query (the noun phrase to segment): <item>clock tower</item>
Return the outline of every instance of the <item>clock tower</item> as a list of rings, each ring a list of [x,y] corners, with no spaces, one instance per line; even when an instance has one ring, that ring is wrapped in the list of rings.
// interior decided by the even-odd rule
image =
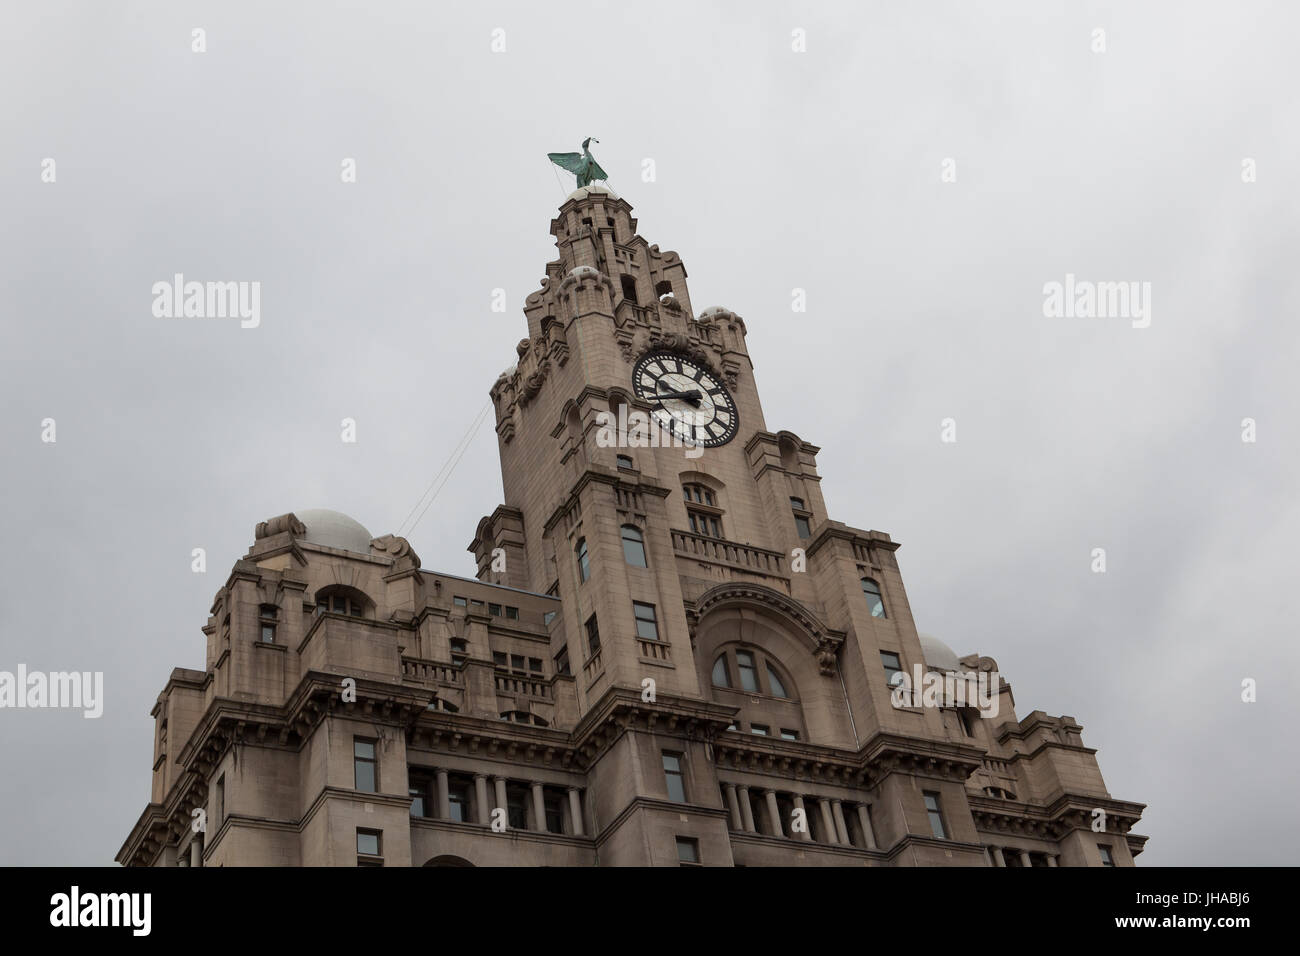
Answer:
[[[1010,691],[990,658],[964,658],[916,631],[890,535],[831,520],[821,493],[814,444],[789,431],[768,428],[741,317],[723,307],[694,308],[682,259],[639,236],[631,206],[600,182],[573,191],[550,224],[559,255],[524,305],[529,335],[517,344],[517,361],[491,387],[506,502],[481,521],[473,544],[480,581],[558,596],[561,609],[548,619],[552,666],[573,683],[575,744],[588,768],[588,805],[602,839],[601,863],[667,863],[675,845],[710,862],[789,863],[767,836],[831,847],[828,863],[847,850],[888,851],[896,863],[997,865],[990,843],[981,834],[981,799],[1025,789],[1007,781],[1033,765],[1047,774],[1055,753],[1017,767],[988,755],[1029,733],[1014,716]],[[899,674],[971,673],[991,678],[994,715],[964,706],[898,706],[891,682]],[[1093,861],[1096,841],[1057,821],[1072,846],[1043,852],[1039,860]],[[1094,792],[1105,792],[1089,750],[1079,765]],[[1053,723],[1053,741],[1083,751],[1081,741]]]

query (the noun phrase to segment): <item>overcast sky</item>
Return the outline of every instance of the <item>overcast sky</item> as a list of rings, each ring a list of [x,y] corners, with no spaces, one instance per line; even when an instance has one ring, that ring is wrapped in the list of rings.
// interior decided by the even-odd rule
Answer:
[[[174,666],[203,668],[206,611],[261,520],[295,509],[337,508],[379,534],[396,530],[482,406],[527,328],[520,307],[555,254],[548,223],[573,182],[544,157],[598,136],[594,151],[649,240],[684,257],[695,310],[720,304],[744,316],[767,423],[815,443],[832,518],[892,534],[918,628],[998,661],[1023,715],[1035,709],[1078,718],[1114,797],[1145,803],[1143,864],[1294,864],[1298,658],[1294,610],[1298,408],[1297,11],[1285,4],[857,3],[459,4],[82,3],[24,0],[0,10],[0,450],[0,669],[104,671],[105,712],[0,710],[0,863],[108,865],[149,798],[153,702]],[[502,496],[495,434],[487,423],[410,539],[426,567],[472,577],[467,543]],[[153,317],[151,285],[179,272],[192,279],[260,281],[262,323]],[[1150,282],[1150,320],[1044,317],[1044,283],[1078,280]],[[192,548],[207,548],[208,574],[191,573]],[[357,444],[340,442],[341,418],[357,419]],[[357,183],[339,182],[345,157],[356,158]],[[1258,680],[1258,701],[1241,702],[1244,678]],[[940,442],[942,419],[955,419],[957,442]],[[807,312],[791,312],[793,288],[806,289]],[[506,289],[508,311],[491,312],[493,289]],[[206,53],[191,52],[193,28],[206,29]],[[44,418],[56,419],[56,443],[40,441]],[[1257,441],[1242,442],[1242,419],[1256,419]],[[1106,573],[1092,572],[1093,548],[1106,549]]]

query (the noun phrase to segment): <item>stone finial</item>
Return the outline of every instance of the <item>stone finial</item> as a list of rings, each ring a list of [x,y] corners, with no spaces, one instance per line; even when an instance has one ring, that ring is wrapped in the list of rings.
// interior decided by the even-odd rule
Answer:
[[[408,540],[403,537],[389,534],[373,539],[370,543],[370,548],[374,551],[392,558],[394,570],[421,569],[421,561],[418,555],[411,547]]]
[[[259,523],[255,530],[255,539],[262,539],[286,532],[296,536],[300,536],[306,533],[306,527],[297,517],[294,513],[287,513]]]

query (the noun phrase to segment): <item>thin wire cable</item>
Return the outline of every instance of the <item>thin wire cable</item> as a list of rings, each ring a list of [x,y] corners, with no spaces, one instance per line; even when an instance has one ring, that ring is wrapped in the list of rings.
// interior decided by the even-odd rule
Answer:
[[[458,461],[457,451],[467,446],[478,429],[487,413],[492,407],[492,403],[489,401],[467,430],[438,471],[434,475],[429,484],[419,497],[399,526],[399,534],[405,535],[414,529],[414,523],[410,525],[408,530],[401,530],[408,527],[408,523],[434,487],[442,477],[443,485],[450,476],[449,466],[454,469],[453,457]],[[436,498],[437,491],[433,491]]]
[[[490,401],[483,409],[473,423],[457,450],[453,452],[454,458],[442,479],[424,507],[404,534],[408,535],[412,534],[440,492],[447,482],[472,443],[472,439],[487,418],[489,412],[494,408]]]

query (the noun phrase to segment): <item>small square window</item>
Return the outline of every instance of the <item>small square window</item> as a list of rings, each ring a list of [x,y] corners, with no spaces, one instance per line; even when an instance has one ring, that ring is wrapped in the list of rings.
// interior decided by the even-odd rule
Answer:
[[[503,652],[493,652],[493,662],[496,667],[504,668],[508,668],[508,656]]]
[[[541,674],[543,670],[542,661],[541,659],[529,657],[528,660],[528,670],[533,673],[537,674]]]
[[[767,725],[755,724],[751,724],[751,733],[755,735],[766,736],[770,736],[770,729]]]
[[[800,739],[798,731],[785,728],[782,728],[780,732],[781,740],[797,741]]]
[[[502,605],[493,603],[488,603],[488,610],[491,615],[498,616],[502,615]]]
[[[696,866],[700,864],[698,840],[693,838],[677,837],[676,842],[677,854],[680,865]]]
[[[372,856],[380,856],[382,847],[381,832],[377,831],[357,829],[356,833],[357,849],[358,854]]]
[[[512,654],[510,658],[510,663],[511,669],[521,671],[525,670],[525,657],[522,655],[514,655]]]
[[[507,606],[505,608],[505,617],[509,620],[519,620],[519,610],[517,607]]]
[[[454,596],[453,601],[455,606],[466,607],[468,606],[468,602],[466,598],[462,596]]]

